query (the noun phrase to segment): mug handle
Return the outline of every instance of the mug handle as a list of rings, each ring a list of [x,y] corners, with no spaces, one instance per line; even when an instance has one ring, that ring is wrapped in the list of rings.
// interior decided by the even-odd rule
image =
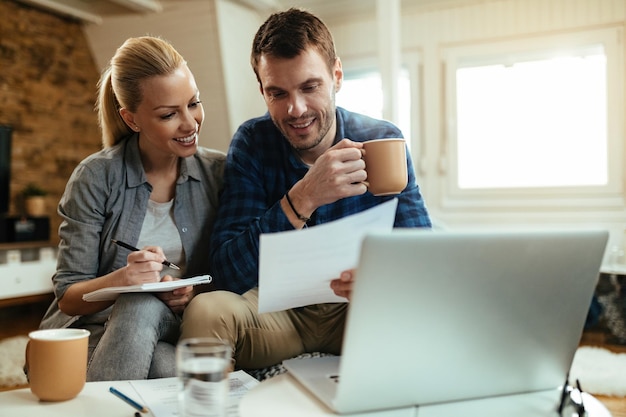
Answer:
[[[29,340],[26,345],[25,354],[25,364],[23,368],[23,370],[26,376],[28,382],[30,383],[29,376],[29,371],[28,373],[29,367],[29,360],[30,344],[30,340]]]

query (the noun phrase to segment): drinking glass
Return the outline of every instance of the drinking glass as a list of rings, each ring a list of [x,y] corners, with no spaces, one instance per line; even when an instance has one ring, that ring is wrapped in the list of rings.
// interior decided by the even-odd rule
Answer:
[[[179,410],[181,417],[225,417],[229,388],[228,375],[232,368],[231,363],[232,349],[228,343],[215,338],[191,338],[181,340],[178,344],[176,350],[177,374],[180,382],[179,401]]]

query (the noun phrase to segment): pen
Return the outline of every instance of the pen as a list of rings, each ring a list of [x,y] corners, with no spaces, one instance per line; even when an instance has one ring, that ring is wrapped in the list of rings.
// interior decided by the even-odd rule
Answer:
[[[138,251],[141,250],[128,244],[124,242],[113,239],[111,239],[111,241],[119,246],[120,246],[132,251]],[[179,270],[180,268],[176,265],[166,260],[161,263],[173,269]]]
[[[148,409],[130,398],[113,387],[110,387],[109,390],[110,392],[130,405],[136,409],[143,413],[147,413]]]

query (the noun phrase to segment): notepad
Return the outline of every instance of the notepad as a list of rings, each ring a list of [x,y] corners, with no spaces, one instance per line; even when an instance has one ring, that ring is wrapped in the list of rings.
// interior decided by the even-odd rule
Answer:
[[[171,281],[166,281],[127,286],[120,286],[103,288],[83,295],[83,300],[92,302],[97,301],[115,300],[121,293],[132,293],[143,292],[147,293],[154,292],[165,292],[184,287],[210,283],[213,278],[209,275],[202,275],[190,278]]]

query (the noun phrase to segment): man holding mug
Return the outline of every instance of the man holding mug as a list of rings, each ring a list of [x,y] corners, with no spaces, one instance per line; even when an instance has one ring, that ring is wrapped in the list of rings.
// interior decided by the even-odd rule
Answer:
[[[410,154],[406,154],[408,183],[399,195],[376,196],[368,192],[366,167],[363,158],[363,141],[379,138],[401,138],[403,133],[393,124],[350,112],[335,105],[335,94],[340,90],[343,77],[341,61],[336,55],[332,36],[320,19],[303,10],[291,9],[270,16],[257,32],[253,43],[251,62],[269,113],[246,122],[236,132],[230,145],[225,172],[225,186],[210,247],[212,274],[217,287],[229,291],[219,291],[197,295],[186,308],[181,338],[207,336],[228,340],[234,348],[234,356],[237,368],[254,369],[266,367],[306,352],[319,351],[340,354],[347,303],[321,304],[271,313],[258,314],[258,267],[260,234],[312,227],[363,211],[393,198],[399,199],[394,227],[431,227],[431,222],[417,184]],[[353,277],[352,271],[345,271],[330,284],[336,294],[349,299]]]

